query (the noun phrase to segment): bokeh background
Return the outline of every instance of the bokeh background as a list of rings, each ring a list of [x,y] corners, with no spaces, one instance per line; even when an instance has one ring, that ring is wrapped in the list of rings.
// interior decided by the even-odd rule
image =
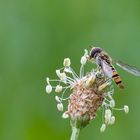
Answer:
[[[93,44],[97,46],[100,46],[115,58],[120,59],[130,64],[140,67],[140,0],[119,0],[115,1],[111,0],[0,0],[0,140],[68,140],[71,133],[71,129],[69,124],[69,120],[65,120],[61,118],[61,113],[56,110],[56,103],[54,99],[55,94],[46,95],[45,90],[46,81],[45,80],[46,76],[53,78],[55,78],[55,70],[62,66],[63,59],[67,57],[71,58],[73,68],[78,72],[80,66],[79,61],[84,49],[89,49],[89,45]],[[105,133],[101,134],[99,130],[102,122],[100,112],[95,120],[90,123],[80,134],[79,140],[112,140],[133,140],[131,139],[140,140],[140,134],[140,78],[131,75],[118,68],[118,70],[124,82],[126,88],[123,91],[115,87],[115,98],[117,106],[121,107],[125,104],[129,105],[130,109],[130,113],[126,115],[122,112],[115,112],[116,120],[115,125],[109,127]]]

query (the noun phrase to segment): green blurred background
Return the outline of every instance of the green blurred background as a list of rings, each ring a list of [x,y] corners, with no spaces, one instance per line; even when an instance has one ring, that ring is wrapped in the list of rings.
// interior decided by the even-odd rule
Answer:
[[[54,94],[48,95],[45,94],[46,76],[55,77],[55,70],[62,66],[63,58],[70,57],[72,62],[72,65],[77,72],[79,69],[79,61],[84,49],[90,49],[87,47],[91,44],[102,47],[114,57],[122,60],[126,62],[140,67],[140,0],[116,0],[118,1],[110,0],[0,0],[0,140],[68,140],[71,133],[71,129],[69,124],[69,120],[65,120],[61,118],[61,113],[56,110],[56,103],[54,99]],[[115,98],[117,106],[120,107],[126,104],[130,106],[130,112],[127,116],[122,112],[116,112],[116,121],[115,125],[109,127],[105,133],[101,134],[99,130],[102,122],[100,112],[95,120],[90,123],[80,134],[79,140],[102,140],[100,139],[109,140],[133,140],[131,139],[140,140],[140,92],[140,79],[129,74],[118,68],[118,70],[124,82],[126,88],[122,91],[115,87]]]

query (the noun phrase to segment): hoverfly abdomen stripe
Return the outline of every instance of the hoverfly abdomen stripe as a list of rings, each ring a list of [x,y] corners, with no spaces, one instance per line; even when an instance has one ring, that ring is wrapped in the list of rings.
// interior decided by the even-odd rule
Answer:
[[[116,82],[117,86],[118,85],[123,82],[121,81]]]
[[[115,70],[111,70],[113,71],[112,78],[115,78],[119,76],[116,70],[114,69]]]
[[[124,88],[123,83],[122,85],[122,81],[119,75],[115,69],[115,67],[113,71],[112,69],[113,73],[112,77],[115,83],[122,89]]]
[[[120,76],[116,73],[117,74],[113,74],[112,78],[114,78]]]
[[[114,79],[116,83],[120,81],[122,81],[120,77],[120,76],[116,77]]]
[[[119,76],[115,78],[114,79],[115,82],[118,86],[121,82],[122,84],[122,81],[120,77]]]

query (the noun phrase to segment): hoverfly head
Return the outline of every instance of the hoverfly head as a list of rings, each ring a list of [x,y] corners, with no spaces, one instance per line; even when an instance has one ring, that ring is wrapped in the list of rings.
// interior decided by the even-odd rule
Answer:
[[[89,52],[90,59],[97,59],[95,58],[99,55],[98,54],[102,52],[102,49],[99,47],[92,47],[90,53]]]

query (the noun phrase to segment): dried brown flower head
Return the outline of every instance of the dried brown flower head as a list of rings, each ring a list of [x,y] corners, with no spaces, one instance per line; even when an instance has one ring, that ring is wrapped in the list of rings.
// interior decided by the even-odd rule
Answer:
[[[85,127],[88,123],[96,117],[96,114],[100,107],[103,111],[103,123],[100,129],[101,133],[105,130],[107,125],[111,124],[111,125],[115,123],[115,116],[113,116],[113,114],[112,110],[124,110],[127,114],[129,110],[128,106],[125,105],[124,108],[120,109],[115,108],[115,102],[113,98],[114,89],[112,83],[112,79],[110,79],[104,75],[103,71],[97,67],[96,69],[93,69],[85,74],[84,70],[84,66],[87,64],[88,58],[88,52],[89,51],[85,50],[85,54],[81,57],[81,65],[79,77],[71,67],[71,62],[69,58],[65,58],[63,63],[64,67],[58,70],[56,70],[56,75],[60,78],[57,80],[50,80],[49,78],[45,79],[47,80],[46,93],[51,93],[53,89],[54,88],[55,88],[55,92],[62,92],[62,96],[60,97],[56,96],[55,98],[57,102],[58,102],[57,107],[59,111],[63,111],[63,101],[68,100],[68,104],[67,109],[63,114],[62,117],[65,118],[70,118],[71,121],[71,125],[74,131],[73,132],[71,139],[72,140],[81,128]],[[66,93],[67,88],[71,90],[71,94],[66,98],[64,98],[64,94],[66,94]],[[50,83],[54,81],[59,83],[56,87],[52,87]]]

